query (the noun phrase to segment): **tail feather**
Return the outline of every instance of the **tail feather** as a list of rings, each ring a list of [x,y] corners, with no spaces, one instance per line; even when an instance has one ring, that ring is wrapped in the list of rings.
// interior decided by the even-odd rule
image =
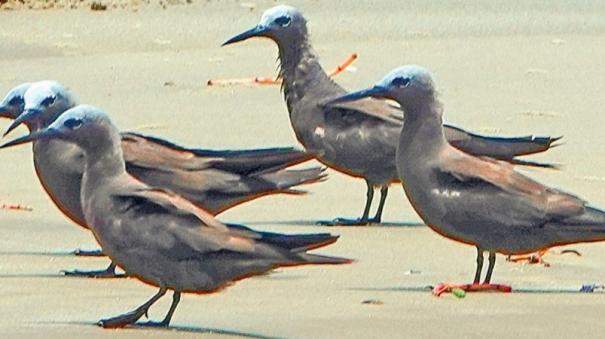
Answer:
[[[205,159],[208,161],[203,163],[204,168],[210,167],[221,170],[242,175],[248,175],[262,173],[266,171],[274,171],[298,164],[313,159],[314,156],[302,150],[297,149],[293,147],[286,147],[240,150],[214,150],[187,148],[163,139],[132,132],[122,133],[123,139],[140,142],[145,141],[156,146],[162,146],[177,152],[188,152],[201,159]]]
[[[289,250],[296,253],[307,251],[327,246],[337,241],[340,236],[335,236],[328,233],[317,233],[315,234],[300,234],[294,235],[278,234],[264,235],[263,240],[272,244]]]
[[[335,243],[340,236],[327,233],[295,234],[288,234],[257,231],[243,225],[230,223],[225,225],[230,229],[237,232],[244,232],[254,236],[261,242],[286,249],[292,252],[301,252],[319,248]]]
[[[314,254],[305,253],[301,253],[299,258],[303,259],[301,265],[309,264],[316,265],[333,265],[350,264],[354,262],[354,260],[345,258],[327,256]]]
[[[564,220],[564,224],[570,226],[584,227],[591,228],[595,229],[596,231],[605,232],[605,211],[603,211],[593,207],[587,206],[582,214]]]
[[[258,175],[269,172],[273,172],[311,160],[315,156],[300,150],[292,148],[274,148],[272,149],[267,149],[240,151],[216,151],[217,155],[221,160],[213,163],[213,167],[218,169],[240,174],[241,175]]]
[[[299,170],[280,170],[275,172],[267,173],[260,175],[261,178],[274,184],[276,189],[283,190],[289,190],[291,187],[319,182],[325,180],[327,176],[323,167],[315,167]]]
[[[281,260],[277,262],[275,267],[294,266],[313,264],[345,264],[352,263],[354,260],[343,258],[306,253],[308,251],[324,247],[333,244],[338,240],[340,236],[327,233],[295,234],[287,234],[268,232],[261,232],[253,230],[246,226],[237,224],[227,224],[227,227],[236,232],[243,232],[255,237],[257,242],[263,243],[267,245],[285,250],[284,253],[288,259],[283,261]]]
[[[551,148],[559,146],[556,142],[563,137],[538,137],[534,136],[514,137],[509,138],[505,137],[497,137],[485,136],[468,132],[457,127],[447,125],[445,129],[446,136],[449,142],[454,146],[466,152],[474,155],[491,157],[499,160],[512,161],[515,157],[543,152]]]
[[[523,160],[514,158],[509,161],[511,164],[515,165],[531,167],[535,167],[551,169],[560,170],[562,167],[562,165],[558,164],[545,163],[526,160]]]

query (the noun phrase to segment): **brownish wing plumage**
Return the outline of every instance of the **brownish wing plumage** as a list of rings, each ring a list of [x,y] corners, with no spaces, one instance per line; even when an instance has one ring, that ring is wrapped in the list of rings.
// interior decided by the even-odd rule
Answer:
[[[122,133],[122,147],[128,173],[153,187],[164,187],[181,195],[215,215],[234,206],[268,194],[287,193],[301,194],[306,192],[293,189],[297,186],[317,182],[326,178],[322,168],[316,167],[299,170],[291,170],[287,167],[312,159],[311,155],[293,148],[280,148],[234,151],[220,151],[187,149],[160,139],[132,133]]]
[[[575,215],[581,212],[585,205],[584,201],[572,195],[547,187],[516,171],[512,164],[485,157],[476,157],[468,155],[458,151],[459,152],[443,152],[441,159],[441,169],[449,173],[461,181],[470,181],[478,179],[495,186],[511,194],[516,195],[521,199],[525,199],[532,202],[535,207],[550,215],[571,216]]]

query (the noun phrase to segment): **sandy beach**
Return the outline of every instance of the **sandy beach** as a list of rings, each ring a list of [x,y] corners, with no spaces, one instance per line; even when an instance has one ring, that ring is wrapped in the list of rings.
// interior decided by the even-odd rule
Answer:
[[[342,235],[337,243],[319,252],[358,260],[350,266],[281,269],[270,275],[245,280],[220,293],[209,295],[184,295],[169,330],[131,329],[106,331],[94,325],[97,320],[135,308],[156,291],[134,279],[100,280],[62,277],[61,269],[106,267],[108,259],[69,256],[71,249],[98,247],[90,233],[70,223],[51,203],[35,177],[30,147],[26,146],[1,151],[0,202],[31,205],[33,212],[0,210],[0,338],[136,337],[367,338],[520,338],[602,337],[605,330],[601,312],[605,306],[605,294],[551,293],[469,294],[461,300],[451,295],[436,298],[427,291],[407,290],[443,282],[469,282],[474,272],[475,248],[449,241],[427,228],[411,208],[400,186],[393,186],[384,213],[388,225],[367,227],[320,227],[315,222],[340,216],[357,217],[363,208],[365,183],[330,170],[327,182],[310,185],[306,196],[270,196],[235,208],[218,216],[223,221],[244,223],[258,229],[285,232],[331,232]],[[562,164],[562,170],[521,170],[539,181],[571,192],[605,209],[605,150],[602,139],[605,105],[605,3],[598,1],[571,2],[487,1],[368,1],[289,1],[307,16],[313,45],[327,70],[353,52],[360,54],[352,69],[334,78],[349,90],[371,85],[395,66],[412,63],[424,65],[434,73],[445,109],[445,121],[475,132],[502,135],[564,135],[564,145],[530,159]],[[222,48],[224,40],[257,23],[263,11],[277,3],[273,1],[202,1],[127,5],[93,12],[89,5],[41,10],[0,10],[0,94],[23,82],[54,78],[69,87],[81,102],[104,108],[121,129],[160,136],[183,145],[210,148],[243,148],[298,145],[278,86],[207,87],[207,79],[275,75],[276,45],[262,38]],[[605,243],[567,246],[582,253],[581,258],[572,254],[546,256],[550,266],[508,263],[499,255],[493,281],[528,290],[578,289],[584,284],[605,283]],[[151,309],[150,319],[161,319],[170,303],[167,297]],[[26,133],[21,127],[13,135]],[[2,131],[9,123],[0,121]]]

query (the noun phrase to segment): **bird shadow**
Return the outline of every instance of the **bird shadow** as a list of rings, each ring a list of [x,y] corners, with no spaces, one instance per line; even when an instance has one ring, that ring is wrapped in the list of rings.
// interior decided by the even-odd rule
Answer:
[[[103,257],[98,255],[78,255],[76,250],[68,250],[46,251],[43,250],[39,251],[0,251],[0,255],[7,256],[41,256],[64,257],[79,256],[86,257]]]
[[[330,220],[272,220],[268,221],[259,221],[245,222],[245,224],[252,225],[272,225],[295,226],[329,227],[344,227],[357,228],[355,227],[364,228],[371,228],[394,227],[424,227],[426,224],[419,222],[384,222],[376,224],[371,224],[367,226],[363,226],[335,225],[326,225],[333,221]]]
[[[347,290],[362,292],[429,292],[433,290],[433,286],[429,285],[423,286],[409,286],[387,287],[352,287]]]
[[[11,274],[9,273],[5,274],[1,274],[0,272],[0,279],[24,278],[72,278],[70,277],[65,275],[59,272],[60,273],[29,273]]]
[[[185,325],[172,325],[166,328],[152,327],[134,324],[126,327],[122,330],[143,331],[155,331],[178,332],[187,333],[210,334],[215,334],[229,336],[234,336],[259,339],[281,339],[281,337],[270,336],[259,334],[226,329],[204,327],[200,327]],[[51,321],[43,321],[38,324],[60,325],[71,325],[92,326],[99,328],[96,322],[76,321],[67,321],[63,322]]]

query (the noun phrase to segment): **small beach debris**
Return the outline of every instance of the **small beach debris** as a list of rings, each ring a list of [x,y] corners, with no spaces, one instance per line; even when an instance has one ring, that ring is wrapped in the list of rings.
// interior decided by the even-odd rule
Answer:
[[[605,291],[605,285],[601,284],[596,284],[592,283],[594,284],[585,284],[580,288],[579,292],[584,293],[593,293],[598,290]]]
[[[370,299],[362,301],[362,304],[367,305],[383,305],[384,303],[384,302],[379,300],[373,299]]]
[[[525,71],[525,76],[532,77],[536,76],[541,75],[547,74],[547,71],[543,69],[535,68],[530,68]]]
[[[1,204],[0,207],[1,210],[8,210],[21,211],[25,211],[29,212],[33,211],[33,208],[29,206],[25,205],[17,204]]]
[[[162,39],[158,38],[154,40],[154,43],[160,45],[167,45],[172,43],[172,41],[167,39]]]
[[[104,4],[100,2],[96,2],[96,1],[92,3],[90,8],[91,8],[92,11],[103,11],[107,10],[107,5]]]
[[[535,111],[527,110],[529,111],[526,111],[522,112],[519,114],[531,117],[551,118],[558,118],[562,116],[563,115],[557,112]]]
[[[506,262],[512,262],[516,263],[521,262],[525,262],[528,264],[541,264],[545,267],[549,267],[552,265],[546,261],[542,258],[548,253],[559,255],[566,254],[574,254],[579,257],[582,256],[580,252],[574,249],[567,249],[556,252],[550,249],[546,249],[538,252],[527,255],[510,255],[506,257]]]
[[[423,272],[420,270],[411,269],[406,271],[403,273],[406,275],[415,275],[420,274]]]
[[[251,2],[243,2],[239,4],[241,5],[240,6],[247,9],[252,12],[256,7],[257,5],[255,3]]]
[[[466,296],[466,292],[462,289],[458,288],[452,288],[451,292],[455,297],[460,298],[464,298]]]
[[[552,39],[551,42],[552,43],[556,45],[562,45],[566,43],[566,41],[562,39],[558,38],[554,38],[556,39]]]

